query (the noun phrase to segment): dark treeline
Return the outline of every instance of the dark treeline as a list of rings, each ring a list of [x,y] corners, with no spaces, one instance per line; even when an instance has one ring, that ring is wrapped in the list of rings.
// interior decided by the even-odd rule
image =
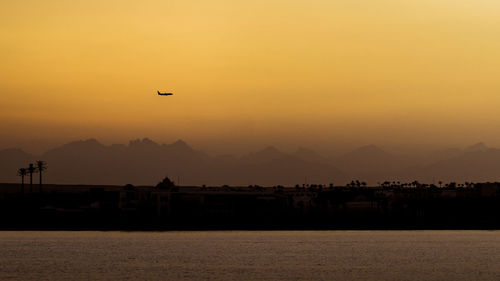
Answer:
[[[198,187],[176,186],[168,177],[156,186],[82,186],[44,185],[43,191],[22,192],[19,184],[0,184],[0,228],[5,229],[113,229],[159,230],[180,229],[500,229],[500,183],[480,183],[427,185],[416,182],[408,183],[384,182],[374,188],[355,180],[344,186],[324,185],[298,185],[292,188],[280,186],[266,187],[258,186],[238,187],[224,186],[214,187],[204,186]]]

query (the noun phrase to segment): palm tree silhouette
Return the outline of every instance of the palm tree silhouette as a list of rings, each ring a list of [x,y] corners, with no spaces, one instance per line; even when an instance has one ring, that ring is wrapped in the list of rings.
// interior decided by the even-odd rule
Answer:
[[[39,160],[40,161],[36,161],[37,169],[37,170],[39,173],[39,192],[42,192],[42,172],[47,169],[47,166],[46,162]]]
[[[33,185],[32,187],[33,179],[33,174],[36,170],[36,169],[33,164],[29,164],[29,165],[28,169],[27,169],[30,175],[30,193],[34,192],[33,191]]]
[[[20,168],[17,173],[19,173],[17,174],[21,177],[22,181],[22,183],[21,190],[23,194],[24,192],[24,179],[27,174],[27,169],[23,168]]]

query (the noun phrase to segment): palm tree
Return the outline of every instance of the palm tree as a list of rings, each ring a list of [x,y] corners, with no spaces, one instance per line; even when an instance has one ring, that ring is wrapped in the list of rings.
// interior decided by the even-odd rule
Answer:
[[[20,168],[18,171],[18,175],[21,177],[22,181],[22,193],[24,193],[24,179],[27,174],[27,169],[23,168]]]
[[[28,169],[27,169],[30,175],[30,193],[34,192],[33,191],[33,185],[32,187],[33,179],[33,174],[36,170],[36,169],[33,164],[29,164],[29,165]]]
[[[39,160],[40,161],[36,161],[37,169],[37,170],[39,173],[39,192],[42,192],[42,172],[47,169],[47,166],[46,162]]]

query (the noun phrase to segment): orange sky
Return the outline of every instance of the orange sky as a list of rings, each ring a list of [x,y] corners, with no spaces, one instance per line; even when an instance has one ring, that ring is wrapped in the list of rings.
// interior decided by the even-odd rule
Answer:
[[[292,148],[300,145],[325,147],[329,144],[442,145],[464,145],[478,141],[500,145],[500,30],[500,2],[492,0],[387,0],[299,1],[289,0],[225,1],[221,0],[203,1],[50,1],[10,1],[0,4],[0,145],[30,144],[35,151],[37,144],[58,144],[70,140],[94,137],[106,143],[119,142],[146,136],[160,142],[170,142],[180,138],[201,148],[222,150],[226,147],[251,148],[269,144]],[[156,90],[175,92],[173,97],[157,97]]]

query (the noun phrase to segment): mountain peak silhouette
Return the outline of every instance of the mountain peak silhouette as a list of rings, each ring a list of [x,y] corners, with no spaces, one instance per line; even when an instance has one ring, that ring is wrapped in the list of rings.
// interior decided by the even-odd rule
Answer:
[[[484,152],[488,150],[489,149],[483,142],[479,142],[475,144],[467,147],[464,150],[464,152]]]
[[[183,177],[183,184],[206,185],[247,185],[251,184],[268,185],[282,184],[292,186],[303,182],[306,176],[309,182],[324,183],[333,182],[342,184],[348,179],[360,179],[372,184],[378,181],[398,179],[415,180],[426,182],[437,180],[497,181],[500,168],[500,149],[486,147],[485,143],[478,143],[463,149],[455,149],[450,153],[428,158],[423,162],[420,157],[391,154],[374,145],[367,145],[335,158],[326,158],[310,149],[301,146],[294,153],[284,153],[274,146],[268,146],[261,150],[249,153],[241,157],[229,155],[213,157],[190,147],[184,140],[178,140],[169,144],[159,144],[147,138],[133,140],[127,145],[120,144],[104,145],[92,138],[67,143],[52,149],[41,155],[33,156],[18,148],[0,150],[0,182],[20,182],[15,172],[36,160],[43,160],[50,164],[46,176],[48,183],[122,184],[155,184],[167,174]],[[436,151],[431,154],[436,156]]]
[[[131,140],[129,143],[129,147],[160,147],[158,146],[160,145],[153,141],[148,138],[144,138],[141,140],[142,139]]]
[[[171,146],[180,147],[189,147],[189,146],[184,140],[180,139],[171,144]]]
[[[90,139],[74,141],[68,143],[50,150],[45,153],[45,155],[48,154],[60,151],[66,151],[70,150],[77,151],[82,151],[95,149],[105,147],[100,142],[93,138],[90,138]]]
[[[102,145],[98,140],[94,138],[89,138],[91,139],[82,140],[71,142],[68,144],[83,145]]]
[[[273,146],[268,146],[263,149],[259,151],[252,153],[253,156],[257,156],[274,157],[279,157],[283,156],[283,153]]]
[[[268,162],[269,161],[285,157],[288,155],[284,153],[283,153],[273,146],[268,146],[263,149],[259,151],[250,153],[247,155],[242,157],[242,159],[248,161],[256,163]]]
[[[181,139],[179,139],[173,143],[165,145],[164,146],[172,150],[179,152],[190,152],[194,151],[194,149]]]

